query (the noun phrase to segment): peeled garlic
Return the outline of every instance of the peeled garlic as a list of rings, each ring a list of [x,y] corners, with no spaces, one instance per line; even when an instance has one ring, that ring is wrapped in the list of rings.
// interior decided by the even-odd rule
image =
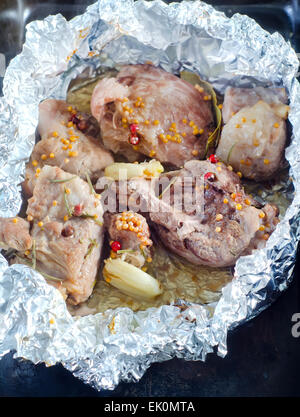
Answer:
[[[105,261],[105,265],[103,271],[103,275],[106,282],[117,288],[124,293],[135,298],[151,299],[161,294],[162,292],[162,288],[161,283],[150,275],[135,266],[120,259],[112,259],[110,258]]]
[[[106,167],[104,173],[106,177],[109,177],[115,180],[130,179],[134,177],[138,177],[153,178],[158,177],[164,170],[164,169],[160,162],[154,159],[148,162],[138,163],[114,163]]]

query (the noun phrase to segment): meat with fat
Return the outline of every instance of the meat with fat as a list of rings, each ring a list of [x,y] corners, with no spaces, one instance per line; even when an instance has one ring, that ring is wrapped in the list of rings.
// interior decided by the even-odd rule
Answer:
[[[151,226],[155,229],[163,244],[173,252],[194,264],[217,267],[233,266],[240,256],[251,253],[254,249],[263,247],[278,222],[278,209],[268,204],[261,208],[246,192],[241,185],[239,176],[224,164],[220,162],[214,163],[207,161],[190,161],[185,164],[184,168],[174,173],[166,174],[171,176],[169,186],[164,182],[163,191],[157,192],[161,188],[157,183],[162,179],[150,181],[142,178],[135,178],[127,181],[128,206],[146,214]]]
[[[161,162],[167,163],[180,168],[186,161],[197,158],[203,158],[205,154],[207,141],[210,132],[214,131],[214,120],[211,101],[204,91],[199,91],[189,83],[172,74],[151,65],[143,64],[124,66],[115,78],[106,78],[99,81],[94,90],[91,101],[91,112],[99,122],[104,145],[115,153],[123,154],[130,161],[137,159],[140,154],[156,158]]]
[[[32,265],[44,276],[48,283],[58,288],[69,304],[76,305],[86,300],[91,295],[97,276],[103,242],[103,210],[99,197],[90,187],[88,183],[77,177],[58,168],[45,165],[42,169],[34,187],[33,196],[28,200],[27,217],[31,224],[30,239],[32,246],[23,246],[21,250],[28,249],[32,250],[19,253],[16,262]],[[15,239],[14,235],[12,230],[11,239]]]
[[[108,232],[111,246],[115,252],[115,256],[117,254],[122,257],[126,261],[140,268],[144,265],[147,259],[151,258],[151,248],[153,243],[150,237],[150,230],[146,220],[142,215],[132,211],[123,211],[125,212],[113,214],[106,212],[104,216],[105,222],[105,226]],[[115,250],[114,243],[119,244]]]
[[[33,189],[41,169],[45,165],[57,166],[68,172],[78,175],[85,180],[87,173],[92,181],[99,177],[104,168],[114,162],[112,155],[108,151],[103,148],[99,138],[99,128],[97,129],[91,116],[84,115],[78,112],[70,106],[65,101],[59,100],[49,99],[42,102],[39,107],[39,119],[38,132],[41,138],[34,147],[30,160],[26,168],[25,181],[23,185],[26,195],[32,195]]]
[[[224,162],[231,165],[235,170],[247,178],[259,181],[270,179],[281,166],[284,159],[284,151],[287,135],[286,119],[288,115],[289,107],[285,104],[286,100],[285,89],[272,89],[264,88],[248,89],[228,88],[225,94],[225,98],[223,108],[223,118],[226,123],[222,130],[220,140],[215,154]]]

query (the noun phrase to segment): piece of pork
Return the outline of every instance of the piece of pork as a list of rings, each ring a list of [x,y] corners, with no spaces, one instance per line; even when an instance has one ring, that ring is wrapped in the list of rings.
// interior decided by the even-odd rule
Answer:
[[[105,226],[108,232],[110,241],[115,242],[119,242],[121,246],[121,252],[120,256],[122,256],[124,260],[140,268],[145,264],[146,260],[151,258],[151,252],[150,250],[153,244],[152,240],[150,238],[150,231],[146,219],[142,215],[132,211],[127,211],[117,214],[113,214],[106,212],[104,216],[105,222]]]
[[[150,181],[140,178],[132,179],[127,182],[128,197],[128,203],[131,210],[135,205],[137,211],[147,212],[150,223],[155,229],[164,245],[172,251],[196,265],[205,265],[215,267],[222,267],[234,265],[237,259],[242,255],[251,253],[253,249],[264,246],[266,241],[278,222],[277,210],[268,204],[263,209],[256,207],[254,200],[245,193],[238,176],[223,163],[214,164],[207,161],[190,161],[185,164],[184,168],[171,175],[172,179],[168,186],[164,185],[164,191],[157,194],[157,181]]]
[[[282,117],[286,114],[288,99],[286,91],[284,88],[271,88],[273,87],[266,88],[262,87],[248,88],[227,87],[225,91],[222,112],[223,121],[226,124],[232,116],[245,107],[251,107],[261,100],[269,104],[275,111],[278,115]]]
[[[27,215],[32,224],[31,237],[35,244],[35,256],[32,251],[27,259],[35,257],[37,270],[41,272],[49,283],[57,287],[64,295],[68,303],[76,305],[84,301],[91,295],[96,278],[99,265],[103,240],[103,211],[101,203],[96,194],[92,191],[87,183],[78,177],[64,171],[59,168],[46,165],[41,171],[33,191],[33,195],[28,201]]]
[[[94,89],[91,101],[91,111],[93,115],[99,122],[104,145],[115,153],[123,154],[130,161],[136,160],[140,153],[157,159],[162,162],[170,164],[176,167],[181,167],[188,160],[204,157],[208,134],[214,130],[214,119],[210,97],[198,90],[189,83],[159,68],[144,64],[123,66],[116,78],[101,79]]]
[[[19,251],[25,251],[30,249],[32,245],[32,239],[29,232],[30,226],[29,222],[19,217],[12,218],[0,218],[0,247],[6,250],[10,248]]]
[[[282,165],[283,155],[286,142],[286,122],[285,117],[281,117],[269,104],[264,101],[258,101],[255,105],[243,108],[230,118],[228,122],[223,128],[220,140],[215,154],[223,161],[231,165],[235,170],[240,172],[247,178],[259,181],[271,178],[274,174]]]
[[[23,187],[27,196],[33,195],[32,194],[35,183],[40,171],[44,165],[58,166],[66,171],[79,176],[85,180],[87,173],[92,181],[98,178],[104,168],[114,162],[111,154],[101,146],[100,140],[96,138],[99,134],[91,117],[81,114],[75,110],[64,101],[60,100],[49,99],[42,102],[39,107],[39,119],[38,132],[41,138],[34,148],[29,162],[26,168],[25,180]]]

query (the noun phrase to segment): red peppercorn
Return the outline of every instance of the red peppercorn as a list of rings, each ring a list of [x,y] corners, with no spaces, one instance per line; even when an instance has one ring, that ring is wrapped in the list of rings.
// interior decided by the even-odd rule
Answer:
[[[71,225],[67,225],[64,229],[62,229],[61,233],[63,237],[71,237],[73,235],[74,231],[73,227]]]
[[[211,154],[208,159],[209,159],[210,162],[214,164],[218,162],[219,162],[219,160],[216,156],[215,154]]]
[[[204,176],[204,179],[210,181],[210,182],[214,181],[216,177],[215,178],[215,174],[211,172],[207,172]]]
[[[85,131],[88,127],[88,123],[84,120],[80,120],[77,126],[80,131]]]
[[[136,124],[130,124],[129,128],[130,128],[131,133],[134,134],[139,130],[139,126]]]
[[[236,201],[234,202],[241,203],[243,199],[242,198],[242,194],[240,193],[236,193],[236,196],[234,200]]]
[[[81,216],[82,214],[82,208],[81,204],[78,204],[74,206],[74,208],[73,215],[76,216]]]
[[[74,123],[76,125],[78,125],[80,123],[80,119],[75,115],[72,115],[70,119],[68,120]]]
[[[121,250],[121,243],[118,241],[113,241],[111,244],[111,249],[115,252],[119,252],[117,251]]]
[[[132,145],[138,145],[140,141],[140,138],[136,135],[131,135],[129,139],[129,143]]]

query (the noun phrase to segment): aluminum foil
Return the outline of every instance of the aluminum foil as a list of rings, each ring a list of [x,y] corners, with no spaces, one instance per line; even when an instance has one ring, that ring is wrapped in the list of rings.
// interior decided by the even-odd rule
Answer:
[[[226,342],[228,331],[250,319],[269,306],[288,285],[292,277],[300,231],[300,87],[295,77],[298,69],[298,60],[291,46],[277,33],[269,34],[249,17],[237,14],[230,19],[210,6],[200,1],[174,3],[168,6],[160,0],[150,2],[127,0],[101,0],[88,8],[86,12],[68,22],[62,15],[50,16],[42,21],[34,21],[27,26],[26,39],[22,53],[12,60],[7,70],[4,81],[4,95],[0,102],[0,216],[10,217],[17,214],[21,205],[20,184],[24,177],[24,168],[33,148],[38,116],[38,105],[41,100],[51,97],[65,99],[69,82],[84,71],[96,74],[100,66],[109,67],[118,64],[152,62],[173,73],[186,69],[196,72],[209,81],[221,92],[229,85],[243,86],[272,84],[286,87],[290,98],[291,109],[289,118],[293,129],[292,143],[285,151],[294,185],[294,198],[283,218],[268,241],[265,249],[257,251],[253,255],[240,258],[237,262],[233,281],[224,288],[219,302],[212,306],[188,304],[181,300],[178,304],[153,308],[135,313],[126,307],[83,317],[72,317],[58,291],[47,284],[42,276],[25,265],[14,265],[9,267],[4,257],[0,254],[0,356],[14,349],[15,356],[50,365],[61,363],[76,376],[97,389],[112,389],[121,381],[138,381],[152,363],[176,357],[192,360],[205,360],[206,354],[216,351],[223,357],[227,352]]]

